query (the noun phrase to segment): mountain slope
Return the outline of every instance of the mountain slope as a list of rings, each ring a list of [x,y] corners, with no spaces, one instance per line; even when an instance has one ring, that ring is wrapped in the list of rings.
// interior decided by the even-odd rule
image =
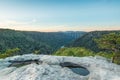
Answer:
[[[63,32],[41,32],[25,31],[18,31],[6,29],[0,29],[0,52],[2,53],[6,51],[8,49],[15,48],[17,48],[15,47],[20,48],[20,50],[19,54],[24,54],[31,53],[35,51],[39,51],[37,52],[44,54],[49,54],[56,50],[62,46],[65,45],[75,39],[77,37],[72,36],[69,34],[67,34]],[[81,36],[84,33],[79,32],[78,34]],[[75,33],[77,32],[73,32],[73,34]]]
[[[99,38],[103,35],[105,34],[114,33],[112,32],[116,33],[120,32],[120,31],[92,31],[94,32],[90,32],[77,39],[67,46],[70,47],[84,47],[88,49],[92,49],[90,50],[97,52],[101,51],[98,47],[95,41],[94,40],[95,38]]]

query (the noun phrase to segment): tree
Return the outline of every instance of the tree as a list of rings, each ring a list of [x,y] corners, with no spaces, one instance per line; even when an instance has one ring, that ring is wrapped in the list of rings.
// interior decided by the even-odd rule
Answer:
[[[114,55],[112,59],[112,62],[115,62],[120,63],[120,62],[118,62],[120,59],[120,53],[119,55],[120,51],[120,33],[110,33],[105,35],[104,34],[101,38],[95,39],[95,40],[99,47],[100,48],[111,52],[115,54]],[[116,62],[116,60],[117,60],[117,61]]]

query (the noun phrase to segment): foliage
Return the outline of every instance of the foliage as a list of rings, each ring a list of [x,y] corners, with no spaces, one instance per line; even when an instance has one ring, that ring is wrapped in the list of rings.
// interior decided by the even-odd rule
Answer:
[[[103,32],[98,32],[98,33],[96,32],[88,33],[92,35],[88,35],[90,36],[88,37],[85,36],[89,34],[87,34],[82,37],[84,39],[81,39],[81,42],[78,38],[75,43],[75,44],[80,45],[81,45],[82,42],[82,45],[87,45],[88,48],[74,47],[69,46],[69,48],[63,48],[59,50],[55,53],[55,55],[70,56],[80,56],[78,57],[85,56],[93,56],[97,55],[105,57],[112,60],[114,63],[120,64],[120,31],[111,31],[109,32],[105,32],[101,33]],[[90,51],[94,48],[94,49],[99,49],[97,52],[93,50],[94,51]],[[97,48],[94,47],[97,46]],[[96,35],[98,36],[93,36]],[[92,46],[93,48],[91,48]]]
[[[94,56],[94,52],[91,51],[87,49],[79,47],[73,47],[71,48],[62,48],[54,53],[54,55],[63,56],[75,56],[79,57],[88,56]]]
[[[117,35],[120,31],[92,31],[94,32],[90,32],[77,39],[67,46],[68,47],[84,47],[91,50],[95,52],[106,51],[103,49],[99,48],[97,44],[94,39],[98,39],[102,37],[103,35],[111,33],[116,33]]]
[[[83,34],[83,31],[82,33],[80,32],[76,32],[78,33],[74,32],[69,33],[63,32],[40,32],[24,31],[18,31],[6,29],[0,29],[0,53],[2,53],[6,51],[8,49],[12,49],[17,47],[21,50],[17,53],[21,55],[22,54],[27,54],[35,52],[36,50],[41,51],[37,53],[40,54],[38,53],[43,54],[50,54],[55,51],[62,46],[65,45],[75,39],[76,39],[75,35],[77,34],[78,36]]]
[[[100,48],[108,50],[116,53],[118,51],[119,53],[120,49],[120,32],[119,34],[111,33],[109,34],[103,35],[101,38],[97,39],[95,39],[95,40]]]
[[[111,59],[114,55],[114,53],[112,53],[102,52],[102,51],[97,53],[85,48],[81,47],[73,47],[69,48],[65,47],[67,48],[62,48],[55,52],[53,55],[62,56],[73,56],[78,57],[91,56],[101,56],[111,60]]]
[[[40,54],[41,53],[40,50],[36,50],[32,53],[36,54]]]
[[[104,57],[109,59],[113,59],[112,58],[114,55],[114,53],[110,53],[104,52],[100,51],[102,52],[95,53],[96,55]]]
[[[115,34],[117,33],[111,33],[109,34],[103,35],[101,38],[97,39],[95,39],[96,43],[98,44],[99,48],[103,49],[108,50],[113,53],[114,53],[113,58],[113,62],[118,63],[120,63],[120,33]]]
[[[16,53],[20,51],[20,49],[19,48],[15,48],[13,49],[7,49],[4,53],[0,53],[0,58],[4,58],[15,55]]]

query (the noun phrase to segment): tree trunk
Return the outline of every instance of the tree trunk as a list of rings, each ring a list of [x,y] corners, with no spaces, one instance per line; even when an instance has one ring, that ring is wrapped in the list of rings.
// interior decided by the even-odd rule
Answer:
[[[115,54],[112,58],[112,63],[114,63],[115,58]]]

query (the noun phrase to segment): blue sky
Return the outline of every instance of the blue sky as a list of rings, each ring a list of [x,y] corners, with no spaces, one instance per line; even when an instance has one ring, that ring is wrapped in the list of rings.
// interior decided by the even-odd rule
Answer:
[[[0,28],[8,28],[22,30],[42,31],[58,31],[75,30],[84,31],[103,30],[116,30],[120,29],[120,0],[0,0]]]

